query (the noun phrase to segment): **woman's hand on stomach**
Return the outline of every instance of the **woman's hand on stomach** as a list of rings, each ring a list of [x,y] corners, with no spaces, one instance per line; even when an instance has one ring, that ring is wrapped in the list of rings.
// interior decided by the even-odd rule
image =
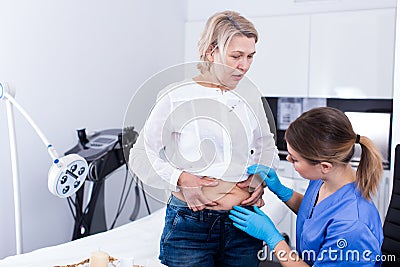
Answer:
[[[251,196],[248,187],[241,188],[237,186],[237,183],[233,182],[227,182],[222,180],[218,180],[218,186],[212,187],[203,187],[202,191],[206,197],[216,203],[217,203],[217,206],[207,207],[207,209],[218,210],[230,210],[233,206],[240,205],[243,201],[247,199]]]
[[[203,193],[202,188],[213,188],[219,184],[217,180],[213,178],[205,177],[200,179],[199,177],[192,174],[186,172],[182,172],[178,180],[178,185],[189,208],[194,211],[198,211],[218,205],[216,202],[209,198]]]

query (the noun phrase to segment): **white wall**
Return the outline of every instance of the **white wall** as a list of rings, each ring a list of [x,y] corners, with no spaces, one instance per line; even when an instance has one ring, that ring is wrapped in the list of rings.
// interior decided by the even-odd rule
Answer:
[[[391,160],[392,166],[391,170],[393,174],[394,159],[393,161],[395,150],[396,144],[400,144],[400,16],[397,16],[396,27],[396,35],[395,58],[394,80],[393,103],[393,110],[392,133],[392,162]],[[400,5],[397,5],[397,14],[400,14]]]
[[[254,17],[280,15],[298,14],[302,14],[348,10],[354,10],[380,8],[396,7],[396,0],[253,0],[250,2],[246,2],[242,0],[221,0],[217,1],[209,0],[204,0],[200,1],[194,0],[189,0],[187,10],[187,21],[205,20],[213,13],[224,10],[234,10],[239,12],[246,17]]]
[[[145,1],[131,0],[88,0],[84,1],[40,0],[1,0],[0,5],[0,80],[12,82],[17,89],[16,99],[30,114],[61,155],[77,142],[75,129],[86,128],[90,131],[122,127],[125,110],[134,92],[150,76],[166,67],[183,62],[183,42],[186,2],[176,0],[172,6],[168,1],[156,0]],[[66,201],[52,196],[47,189],[47,173],[51,163],[45,148],[36,134],[19,113],[15,111],[22,199],[23,251],[27,252],[40,247],[66,242],[72,237],[73,220]],[[0,259],[15,253],[14,219],[7,123],[4,103],[0,103],[0,196]],[[123,180],[123,172],[117,172],[110,180],[108,205],[116,208]],[[127,223],[133,204],[131,200],[120,223]],[[113,217],[114,210],[110,207],[107,217]]]

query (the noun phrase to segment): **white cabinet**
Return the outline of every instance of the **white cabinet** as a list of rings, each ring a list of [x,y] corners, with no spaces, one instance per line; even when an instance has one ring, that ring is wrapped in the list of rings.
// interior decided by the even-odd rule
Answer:
[[[310,19],[308,15],[298,15],[294,16],[285,16],[262,18],[257,18],[252,20],[259,34],[259,40],[256,46],[256,54],[251,68],[248,73],[248,77],[257,85],[264,96],[291,96],[306,97],[308,92],[308,70],[309,48],[309,27]]]
[[[386,214],[389,204],[391,196],[391,188],[392,178],[389,170],[384,170],[381,182],[380,183],[377,192],[375,196],[373,196],[373,201],[379,212],[381,219],[381,220],[383,224]]]
[[[395,29],[395,8],[381,9],[361,11],[339,12],[311,15],[310,78],[309,97],[318,97],[357,98],[391,98],[393,91],[393,76]]]

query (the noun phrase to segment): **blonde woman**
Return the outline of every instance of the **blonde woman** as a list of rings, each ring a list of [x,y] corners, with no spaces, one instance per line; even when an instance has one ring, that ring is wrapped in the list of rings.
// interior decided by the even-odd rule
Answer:
[[[261,100],[261,95],[253,91],[243,79],[250,67],[256,52],[255,45],[258,39],[258,33],[251,22],[236,12],[227,11],[214,14],[208,20],[199,42],[199,53],[201,61],[198,65],[198,75],[180,83],[172,85],[159,93],[157,101],[137,141],[130,154],[130,165],[132,169],[144,183],[161,188],[173,190],[166,209],[165,225],[160,244],[160,261],[169,267],[180,266],[258,266],[257,253],[263,245],[261,241],[235,228],[228,217],[230,209],[235,205],[242,205],[251,210],[253,205],[262,206],[263,187],[260,180],[246,172],[248,166],[262,162],[268,165],[275,165],[279,159],[273,137],[270,131]]]

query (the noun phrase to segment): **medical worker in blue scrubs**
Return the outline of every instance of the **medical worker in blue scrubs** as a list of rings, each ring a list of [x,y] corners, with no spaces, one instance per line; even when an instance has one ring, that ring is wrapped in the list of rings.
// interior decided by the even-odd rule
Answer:
[[[292,251],[269,217],[256,207],[254,207],[255,212],[235,205],[230,215],[236,227],[253,236],[264,241],[275,254],[283,266],[380,266],[381,248],[383,240],[383,233],[379,214],[371,199],[371,195],[376,192],[382,173],[382,161],[381,156],[372,141],[368,138],[355,133],[349,120],[343,112],[333,108],[316,108],[304,113],[291,124],[286,131],[285,137],[289,154],[286,159],[293,164],[296,171],[303,177],[310,181],[304,196],[281,184],[277,175],[274,170],[262,165],[253,165],[248,168],[248,174],[258,174],[263,178],[269,189],[279,197],[291,210],[297,214],[296,231],[296,251]],[[354,148],[356,143],[361,145],[362,152],[360,162],[355,172],[349,163],[354,153]]]

